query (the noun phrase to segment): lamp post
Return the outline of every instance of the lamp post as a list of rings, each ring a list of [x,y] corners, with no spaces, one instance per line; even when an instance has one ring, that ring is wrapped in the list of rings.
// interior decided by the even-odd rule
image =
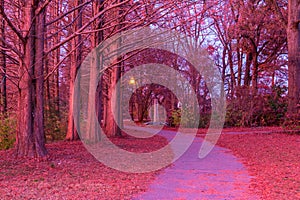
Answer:
[[[131,108],[131,115],[132,121],[135,121],[134,110],[134,106],[136,99],[136,95],[132,101]],[[135,81],[134,77],[131,77],[129,81],[130,86],[131,85],[134,85],[135,88],[134,89],[135,91],[137,87],[136,84],[136,79]]]

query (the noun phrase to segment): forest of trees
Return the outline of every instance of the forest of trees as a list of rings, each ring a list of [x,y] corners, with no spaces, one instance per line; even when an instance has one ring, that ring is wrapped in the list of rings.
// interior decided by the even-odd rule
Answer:
[[[227,111],[225,126],[249,126],[294,125],[299,126],[300,104],[300,0],[230,0],[224,1],[186,0],[182,1],[156,0],[18,0],[0,0],[0,104],[1,114],[0,143],[5,141],[11,145],[15,141],[16,153],[18,157],[46,157],[48,153],[45,144],[46,140],[54,140],[58,139],[75,140],[79,139],[74,125],[73,112],[73,90],[76,74],[82,62],[89,52],[105,40],[120,32],[141,27],[163,28],[177,31],[185,34],[194,39],[197,46],[207,50],[208,54],[220,72],[226,93]],[[98,114],[103,122],[102,127],[109,136],[119,135],[120,131],[113,119],[109,102],[112,94],[110,89],[127,70],[134,66],[147,62],[149,49],[133,56],[129,59],[106,70],[100,84]],[[201,76],[197,75],[188,67],[173,66],[191,80],[201,103],[202,121],[201,126],[206,128],[210,112],[206,99],[209,92],[203,87]],[[165,92],[165,88],[156,87],[156,97]],[[154,61],[159,60],[164,54],[157,53],[153,50]],[[172,66],[172,61],[159,61],[164,64]]]

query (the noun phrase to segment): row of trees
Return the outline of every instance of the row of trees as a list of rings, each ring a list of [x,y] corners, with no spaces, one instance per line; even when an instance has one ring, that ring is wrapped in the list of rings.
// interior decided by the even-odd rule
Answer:
[[[300,71],[299,44],[300,2],[296,0],[279,0],[275,1],[253,0],[207,1],[116,0],[32,0],[28,1],[24,0],[12,1],[0,0],[0,23],[1,102],[0,107],[4,118],[12,115],[18,122],[16,141],[17,156],[24,157],[44,157],[48,155],[45,145],[45,130],[51,131],[62,128],[68,121],[66,139],[71,140],[79,139],[74,125],[73,114],[73,90],[75,77],[79,67],[86,55],[101,42],[119,32],[140,27],[160,27],[177,30],[195,39],[191,44],[195,48],[206,48],[222,75],[229,102],[243,101],[243,94],[251,95],[250,101],[254,101],[254,97],[267,92],[276,86],[284,87],[289,77],[288,86],[289,90],[288,107],[289,113],[295,113],[299,116]],[[99,87],[99,117],[103,121],[102,128],[111,136],[121,134],[113,118],[110,101],[111,95],[111,88],[119,79],[122,74],[130,68],[123,63],[106,70]],[[198,93],[202,95],[208,95],[201,78],[182,62],[180,66],[165,62],[185,75]],[[144,56],[140,54],[130,60],[129,65],[138,65]]]

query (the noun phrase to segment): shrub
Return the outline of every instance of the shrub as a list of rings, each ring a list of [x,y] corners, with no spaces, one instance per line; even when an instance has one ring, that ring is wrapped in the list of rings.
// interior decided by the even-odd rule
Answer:
[[[297,134],[300,134],[300,115],[296,113],[297,114],[292,114],[291,116],[291,114],[286,116],[286,118],[283,124],[283,128],[285,129],[292,130],[296,130],[296,131],[298,130]]]
[[[67,130],[67,116],[60,113],[60,117],[57,112],[54,108],[47,110],[45,117],[45,131],[46,141],[56,141],[65,139],[65,137]]]
[[[256,94],[254,96],[251,92],[251,88],[242,86],[242,87],[237,89],[235,97],[227,100],[227,108],[224,127],[246,127],[269,126],[279,126],[283,124],[287,127],[294,128],[299,128],[299,115],[295,116],[290,116],[285,120],[287,109],[287,98],[285,95],[287,91],[285,87],[280,86],[276,86],[273,88],[267,88],[265,91],[261,90]],[[172,126],[177,126],[181,125],[184,127],[193,127],[195,123],[195,120],[192,109],[183,107],[182,109],[186,112],[186,118],[181,120],[181,109],[173,110],[169,121]],[[211,117],[211,112],[208,108],[208,111],[204,112],[200,112],[199,128],[208,128]]]
[[[15,143],[16,135],[15,136],[16,131],[15,126],[16,128],[16,120],[13,118],[12,117],[0,116],[0,150],[8,149],[12,147],[13,147],[14,143]]]
[[[174,127],[178,127],[180,125],[181,115],[181,110],[179,109],[175,109],[171,111],[171,116],[169,120],[169,122],[170,126]]]
[[[256,126],[277,126],[281,125],[284,121],[284,119],[287,109],[286,97],[284,96],[286,89],[282,87],[277,86],[272,89],[270,93],[266,93],[254,95],[251,94],[249,88],[244,88],[237,92],[238,96],[227,101],[227,111],[226,115],[225,126],[229,127],[236,126],[243,126],[247,127]]]
[[[195,128],[197,124],[197,120],[195,116],[194,110],[190,107],[187,106],[180,109],[174,109],[172,112],[171,117],[169,120],[170,125],[174,127],[181,126],[187,128]],[[210,118],[206,115],[200,115],[199,127],[200,129],[200,126],[205,126],[208,124],[207,120],[208,122],[207,118]],[[185,116],[183,119],[182,115],[182,112],[184,112]]]

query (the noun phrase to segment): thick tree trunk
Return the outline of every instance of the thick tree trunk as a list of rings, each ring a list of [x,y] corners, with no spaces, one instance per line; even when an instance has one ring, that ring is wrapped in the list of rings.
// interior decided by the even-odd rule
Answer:
[[[288,87],[289,91],[288,94],[289,98],[288,103],[288,113],[291,114],[299,113],[300,95],[300,0],[289,0],[288,5],[288,25],[287,29],[288,43],[288,58],[289,62],[288,65],[289,71],[288,76],[289,74]]]
[[[44,8],[37,17],[36,28],[36,35],[37,37],[35,47],[36,45],[35,66],[34,70],[35,78],[35,96],[34,119],[34,129],[35,145],[38,155],[44,156],[48,153],[45,147],[44,118],[44,75],[43,77],[44,71],[44,52],[45,20],[45,15],[46,13]]]
[[[103,105],[105,106],[104,110],[106,111],[104,120],[103,129],[106,135],[110,137],[118,136],[122,135],[118,124],[120,124],[120,107],[119,103],[120,93],[120,89],[117,83],[121,75],[121,71],[120,64],[112,63],[111,69],[109,71],[108,76],[108,80],[105,80],[108,88],[105,101],[107,101]],[[104,19],[105,21],[109,21],[115,18],[115,21],[110,25],[114,25],[114,27],[104,31],[104,35],[107,36],[113,35],[121,29],[120,24],[123,20],[117,17],[120,16],[120,8],[118,7],[111,10],[105,14]],[[110,47],[112,49],[117,49],[119,44],[117,42]],[[116,54],[112,60],[116,62],[120,61]],[[108,1],[103,5],[106,6],[114,2]],[[112,99],[113,95],[113,89],[115,93],[115,99]],[[118,1],[114,3],[122,2],[122,0],[118,0]]]
[[[106,135],[110,137],[119,136],[121,135],[120,130],[120,129],[117,124],[119,123],[117,118],[119,113],[120,105],[117,104],[118,100],[118,92],[119,92],[118,88],[116,84],[118,80],[119,71],[119,67],[113,66],[113,68],[112,68],[109,76],[108,91],[107,97],[108,97],[104,106],[106,106],[105,111],[106,111],[106,115],[105,122],[103,129]],[[115,94],[112,93],[114,92]]]
[[[24,30],[28,30],[28,37],[25,42],[24,51],[25,49],[24,61],[20,63],[20,73],[19,96],[19,113],[18,128],[16,144],[16,155],[19,157],[45,157],[48,153],[45,147],[43,119],[43,73],[44,57],[43,53],[44,49],[44,39],[45,17],[45,10],[41,11],[38,16],[34,16],[35,12],[35,8],[39,5],[33,5],[30,1],[26,1],[26,4],[24,8]]]

